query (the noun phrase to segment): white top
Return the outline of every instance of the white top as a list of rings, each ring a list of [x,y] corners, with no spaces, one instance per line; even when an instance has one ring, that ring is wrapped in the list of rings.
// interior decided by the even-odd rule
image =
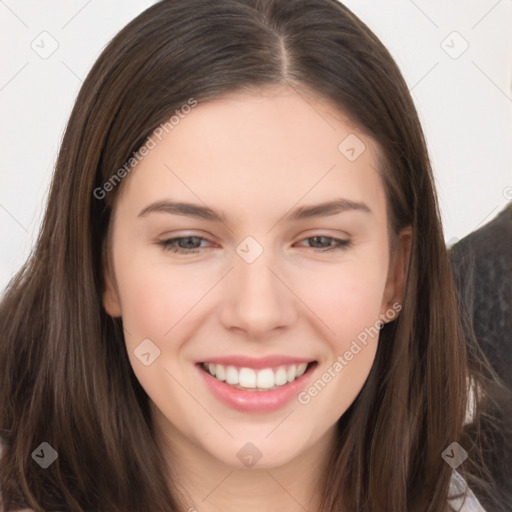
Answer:
[[[464,512],[486,512],[474,494],[468,486],[466,482],[456,470],[453,470],[451,480],[450,482],[449,495],[450,496],[465,492],[466,494],[460,498],[448,501],[455,511]]]

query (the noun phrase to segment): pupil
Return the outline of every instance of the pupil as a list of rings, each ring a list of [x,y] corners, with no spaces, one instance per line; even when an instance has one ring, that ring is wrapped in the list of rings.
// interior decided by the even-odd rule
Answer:
[[[194,243],[190,241],[194,239],[197,237],[187,237],[181,241],[187,246],[185,247],[190,248],[192,246],[194,246]]]

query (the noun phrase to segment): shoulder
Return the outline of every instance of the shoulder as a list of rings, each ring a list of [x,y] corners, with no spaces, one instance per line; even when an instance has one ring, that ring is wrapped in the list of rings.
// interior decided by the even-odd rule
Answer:
[[[455,470],[453,470],[450,482],[449,497],[462,495],[460,497],[449,499],[450,506],[457,512],[486,512],[465,481],[459,473]]]

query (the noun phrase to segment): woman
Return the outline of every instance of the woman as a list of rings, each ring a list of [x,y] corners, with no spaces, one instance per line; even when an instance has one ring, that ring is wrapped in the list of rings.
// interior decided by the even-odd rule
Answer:
[[[463,510],[482,510],[463,482],[486,475],[476,448],[459,445],[466,411],[468,378],[473,378],[459,321],[429,160],[420,124],[406,85],[394,61],[373,33],[344,6],[333,0],[232,0],[223,2],[163,0],[133,19],[108,45],[85,80],[68,123],[56,167],[43,226],[33,255],[9,286],[0,308],[2,374],[0,412],[3,452],[0,477],[4,509],[153,511],[176,510],[447,511],[465,501]],[[467,449],[474,472],[466,475],[464,460]]]

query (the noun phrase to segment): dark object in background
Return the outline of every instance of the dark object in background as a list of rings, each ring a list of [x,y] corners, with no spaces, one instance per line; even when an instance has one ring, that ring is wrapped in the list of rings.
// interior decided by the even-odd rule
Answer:
[[[478,425],[483,433],[482,440],[482,456],[488,467],[496,487],[499,503],[482,494],[478,486],[472,489],[484,508],[493,512],[512,512],[512,202],[492,220],[451,247],[450,254],[455,281],[463,314],[467,313],[469,319],[465,326],[466,335],[474,338],[496,373],[506,386],[506,390],[499,388],[484,389],[484,394],[490,394],[495,402],[485,401],[485,413],[476,422],[466,425],[465,432],[469,440],[477,435]]]

